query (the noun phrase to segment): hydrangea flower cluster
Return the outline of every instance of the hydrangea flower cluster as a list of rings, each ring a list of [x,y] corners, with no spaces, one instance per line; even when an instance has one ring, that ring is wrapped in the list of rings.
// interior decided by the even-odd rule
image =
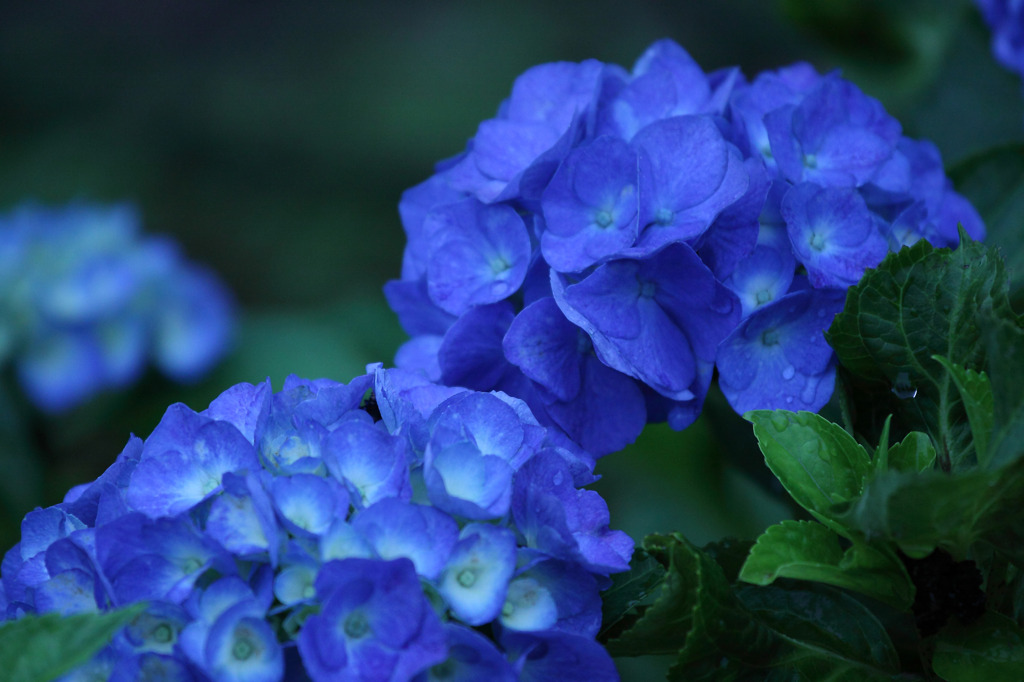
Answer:
[[[434,176],[404,193],[399,209],[407,237],[400,279],[389,282],[384,291],[411,339],[400,351],[395,363],[444,381],[481,390],[499,389],[525,400],[544,423],[556,426],[597,456],[616,451],[634,439],[648,421],[667,421],[675,429],[683,429],[698,417],[716,367],[723,392],[738,413],[757,408],[820,409],[834,390],[834,356],[822,334],[844,301],[844,290],[891,251],[923,238],[937,245],[956,245],[958,222],[976,239],[985,229],[975,210],[951,188],[935,145],[907,138],[881,104],[835,73],[820,74],[803,62],[747,80],[736,67],[705,73],[680,45],[666,39],[652,45],[630,70],[596,61],[542,64],[520,75],[495,118],[484,121],[462,154],[438,164]]]
[[[233,302],[227,290],[211,272],[183,259],[176,244],[165,238],[140,237],[138,215],[131,206],[74,204],[60,209],[25,204],[0,217],[0,365],[12,360],[26,395],[41,409],[54,412],[70,408],[103,389],[127,386],[140,376],[150,356],[163,373],[178,381],[191,381],[206,373],[228,348],[233,324]]]
[[[1024,77],[1024,3],[1019,0],[974,0],[993,34],[992,41],[992,51],[999,62],[1006,68]]]
[[[523,402],[499,392],[484,393],[435,385],[416,373],[375,366],[348,384],[290,377],[276,394],[268,383],[235,385],[198,413],[180,404],[172,406],[145,442],[133,436],[114,464],[94,482],[71,489],[62,503],[26,515],[20,542],[5,555],[2,566],[2,606],[7,618],[38,612],[76,613],[110,609],[142,601],[148,605],[97,657],[65,679],[133,680],[160,672],[160,679],[265,680],[616,680],[610,656],[594,639],[601,622],[600,590],[607,586],[609,573],[627,569],[634,542],[622,532],[608,529],[608,508],[597,493],[578,488],[593,481],[593,458],[535,420]]]

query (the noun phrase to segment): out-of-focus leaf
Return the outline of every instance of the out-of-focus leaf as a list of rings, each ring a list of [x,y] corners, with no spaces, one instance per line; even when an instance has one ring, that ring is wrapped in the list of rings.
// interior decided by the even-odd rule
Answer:
[[[965,159],[949,169],[949,176],[957,188],[976,208],[986,223],[987,233],[986,241],[995,246],[1000,247],[1011,276],[1011,289],[1016,297],[1024,283],[1024,217],[1024,144],[1010,144],[989,149]]]
[[[935,470],[912,472],[891,471],[874,477],[866,485],[863,495],[845,511],[836,515],[838,521],[868,537],[893,540],[907,556],[922,558],[938,547],[945,549],[958,559],[964,558],[970,545],[977,539],[991,535],[993,542],[997,542],[1001,529],[1022,522],[1024,511],[1019,502],[1024,496],[1024,459],[1011,465],[995,471],[971,470],[951,475]]]
[[[404,335],[382,298],[378,301],[358,299],[347,300],[319,308],[301,310],[253,311],[244,315],[240,322],[239,347],[218,369],[217,374],[224,386],[242,381],[257,382],[269,376],[278,386],[288,374],[310,377],[323,377],[345,382],[364,372],[367,362],[381,362],[390,365],[394,354]]]
[[[972,9],[968,0],[902,0],[898,2],[883,0],[783,0],[780,5],[786,16],[817,38],[819,45],[828,55],[827,61],[841,67],[845,76],[882,101],[890,113],[906,124],[908,114],[920,106],[921,99],[943,85],[949,54],[962,54],[953,47],[965,22],[965,14]],[[991,60],[986,50],[981,56]]]
[[[29,615],[0,625],[0,669],[5,679],[11,682],[47,682],[68,672],[87,661],[104,646],[109,643],[112,636],[143,609],[142,604],[111,612],[79,614],[68,616],[52,613],[41,615]]]
[[[989,465],[994,468],[1014,461],[1024,455],[1024,359],[1024,331],[1018,321],[999,318],[987,321],[985,331],[989,360],[989,374],[993,397],[993,429],[988,447],[989,453]]]
[[[769,585],[779,578],[790,578],[824,583],[853,590],[887,603],[897,609],[908,609],[913,601],[914,588],[900,560],[889,550],[858,540],[844,552],[840,545],[839,536],[820,523],[805,521],[785,521],[770,528],[758,539],[740,573],[740,579],[756,585]]]
[[[935,673],[948,682],[1020,682],[1024,677],[1024,631],[1012,620],[997,613],[989,612],[969,626],[955,625],[949,627],[938,636],[932,661]]]
[[[845,430],[814,413],[758,410],[749,412],[744,417],[754,424],[754,432],[769,467],[792,497],[814,516],[837,532],[844,533],[843,527],[835,522],[832,509],[835,505],[855,499],[860,493],[871,466],[869,454]]]
[[[887,62],[899,62],[908,58],[912,47],[908,38],[901,30],[888,3],[877,0],[782,0],[781,5],[784,12],[794,21],[805,28],[820,34],[831,47],[848,51],[875,60]]]
[[[12,529],[13,537],[6,537],[7,533],[0,532],[0,541],[4,542],[4,548],[13,544],[19,539],[13,531],[19,526],[23,515],[42,502],[42,463],[33,448],[29,436],[29,415],[23,405],[18,404],[8,392],[4,384],[0,381],[0,466],[5,473],[0,479],[0,517],[4,522],[0,529]]]

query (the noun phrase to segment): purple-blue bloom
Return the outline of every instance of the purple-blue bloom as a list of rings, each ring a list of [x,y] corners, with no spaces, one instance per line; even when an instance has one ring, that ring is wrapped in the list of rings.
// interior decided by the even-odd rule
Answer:
[[[800,407],[817,411],[830,399],[835,367],[827,358],[801,375],[817,387],[796,392],[781,372],[761,371],[751,382],[734,379],[767,356],[734,352],[766,308],[809,286],[825,301],[847,288],[891,251],[925,238],[937,246],[956,246],[959,224],[976,240],[986,231],[975,209],[952,188],[934,144],[909,139],[881,104],[835,72],[822,75],[803,62],[747,79],[735,67],[706,74],[678,44],[663,39],[651,45],[630,69],[597,62],[543,64],[520,76],[496,118],[483,122],[463,153],[437,165],[433,176],[405,193],[398,207],[408,240],[400,279],[387,283],[385,293],[411,339],[396,356],[399,366],[451,385],[504,392],[527,402],[537,420],[601,457],[634,441],[646,422],[666,420],[675,430],[685,428],[698,417],[714,375],[734,377],[726,394],[735,409],[769,408],[778,397],[808,398]],[[817,359],[830,313],[809,327],[798,314],[771,318],[782,339],[799,339]],[[473,504],[504,504],[497,494]],[[427,483],[437,489],[438,468]]]
[[[1018,0],[974,0],[992,33],[992,50],[998,61],[1004,66],[1024,77],[1024,4]]]
[[[299,651],[309,674],[315,680],[403,680],[432,665],[443,662],[447,656],[447,647],[441,622],[424,594],[412,562],[404,558],[387,561],[352,558],[326,563],[319,573],[314,586],[323,607],[305,621],[298,639]]]
[[[536,420],[525,402],[501,392],[486,393],[434,384],[415,373],[375,365],[347,384],[289,377],[278,393],[268,383],[234,385],[201,412],[173,404],[147,440],[133,437],[112,466],[94,482],[72,488],[62,503],[26,515],[21,542],[5,554],[2,565],[4,620],[52,610],[63,614],[104,611],[145,600],[147,607],[90,662],[63,679],[92,674],[126,680],[159,673],[173,679],[278,681],[294,673],[318,681],[440,679],[445,673],[515,680],[543,650],[545,660],[570,660],[585,648],[600,670],[611,658],[594,640],[600,620],[600,594],[611,572],[627,570],[634,541],[609,527],[608,509],[597,493],[579,488],[593,481],[594,457]],[[516,631],[513,650],[503,646],[508,628]]]
[[[541,251],[546,261],[560,272],[578,272],[632,245],[638,236],[638,213],[639,156],[625,141],[614,137],[599,137],[587,146],[582,146],[573,151],[559,167],[542,196],[542,207],[546,222],[541,238]]]
[[[810,409],[828,400],[834,388],[835,356],[822,335],[836,313],[842,310],[846,295],[840,290],[806,288],[789,294],[760,308],[744,320],[719,347],[720,367],[719,384],[726,397],[737,411],[744,412],[753,409]]]
[[[794,256],[804,265],[812,285],[818,288],[840,288],[855,285],[865,269],[878,265],[888,251],[886,240],[876,223],[879,219],[870,212],[862,197],[853,189],[841,187],[823,187],[810,183],[801,183],[791,188],[786,194],[781,207],[782,215],[786,222]]]
[[[476,682],[480,680],[491,682],[515,682],[518,678],[511,664],[496,647],[495,643],[471,629],[449,622],[444,625],[449,645],[449,655],[447,659],[414,678],[414,682]]]
[[[56,413],[78,405],[100,391],[125,387],[138,380],[150,360],[172,380],[188,382],[201,378],[228,350],[234,322],[233,299],[220,281],[208,270],[185,260],[171,240],[140,235],[138,213],[129,205],[100,206],[81,203],[53,209],[25,203],[0,218],[0,364],[13,363],[24,392],[39,409]]]

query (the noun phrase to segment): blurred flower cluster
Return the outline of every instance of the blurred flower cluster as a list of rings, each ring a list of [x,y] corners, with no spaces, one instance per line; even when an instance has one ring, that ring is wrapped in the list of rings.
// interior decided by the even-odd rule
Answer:
[[[145,442],[134,436],[112,466],[95,481],[72,489],[61,504],[29,513],[22,523],[22,540],[3,558],[3,606],[7,619],[40,612],[82,613],[146,602],[146,609],[86,666],[64,679],[179,679],[251,680],[330,679],[600,680],[617,678],[611,659],[594,638],[602,621],[599,591],[608,585],[608,574],[627,569],[634,542],[622,532],[609,530],[608,509],[598,493],[578,488],[593,481],[593,458],[555,432],[539,425],[523,402],[502,393],[482,393],[432,384],[416,373],[375,367],[347,384],[290,377],[276,394],[268,383],[235,385],[199,413],[174,404]]]
[[[616,451],[637,437],[646,422],[663,421],[680,430],[698,417],[716,367],[723,392],[738,413],[756,408],[819,409],[828,401],[834,388],[835,358],[822,333],[844,302],[845,289],[889,252],[923,238],[940,247],[958,244],[958,222],[976,239],[985,233],[979,214],[951,188],[935,145],[907,138],[881,104],[835,73],[822,75],[803,62],[748,79],[734,67],[706,74],[680,46],[666,39],[652,45],[630,70],[596,61],[542,64],[521,74],[495,118],[483,121],[464,152],[437,165],[435,175],[404,193],[399,209],[408,238],[400,280],[389,282],[384,291],[411,339],[400,351],[395,363],[452,385],[501,390],[525,400],[543,423],[555,425],[597,456]]]
[[[0,217],[0,365],[12,361],[24,391],[35,405],[46,411],[60,411],[76,405],[103,389],[124,387],[137,380],[151,358],[163,373],[178,381],[196,380],[226,352],[233,327],[233,302],[227,290],[210,271],[184,260],[176,244],[167,239],[140,236],[137,211],[127,205],[104,206],[78,203],[57,209],[25,204]]]
[[[999,62],[1005,67],[1024,77],[1024,3],[1019,0],[974,0],[992,32],[992,51]]]

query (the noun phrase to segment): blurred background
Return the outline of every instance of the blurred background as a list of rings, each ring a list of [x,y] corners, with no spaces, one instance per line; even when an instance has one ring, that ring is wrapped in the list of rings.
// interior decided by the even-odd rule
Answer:
[[[949,168],[994,145],[1024,140],[1021,79],[999,67],[990,56],[988,30],[968,0],[820,0],[683,2],[502,0],[493,2],[247,2],[55,0],[41,3],[0,2],[0,212],[27,199],[58,206],[77,199],[138,204],[146,232],[173,235],[190,258],[215,268],[234,291],[242,310],[237,342],[231,356],[203,383],[182,388],[152,373],[129,392],[103,395],[65,415],[45,418],[16,403],[9,409],[32,424],[27,431],[7,436],[1,541],[6,548],[18,539],[18,523],[28,509],[58,502],[70,486],[92,479],[111,463],[131,433],[146,437],[169,404],[181,401],[198,410],[231,384],[271,378],[277,390],[288,373],[347,381],[372,361],[390,362],[404,335],[380,293],[385,280],[398,276],[404,238],[396,208],[402,190],[430,176],[434,162],[460,152],[480,121],[493,115],[518,74],[540,62],[593,58],[630,66],[651,42],[664,36],[678,40],[707,71],[738,64],[750,79],[760,71],[805,59],[821,70],[836,68],[882,102],[911,136],[935,141]],[[713,393],[703,418],[683,434],[654,426],[629,450],[601,460],[599,488],[611,505],[613,525],[635,535],[680,530],[698,545],[728,535],[753,536],[771,522],[795,512],[775,502],[748,429]]]

